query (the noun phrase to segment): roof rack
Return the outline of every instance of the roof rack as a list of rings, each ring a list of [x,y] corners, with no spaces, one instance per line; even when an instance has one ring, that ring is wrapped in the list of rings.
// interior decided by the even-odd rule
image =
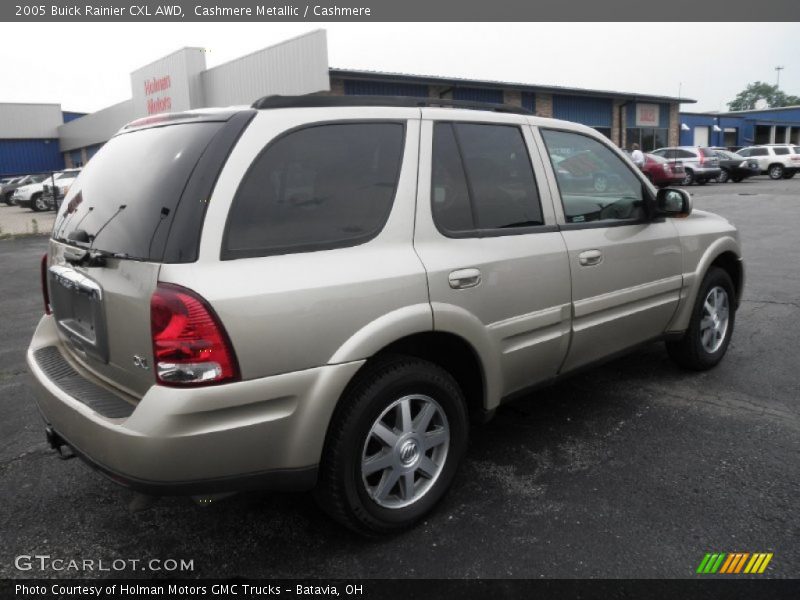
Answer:
[[[328,96],[314,95],[292,96],[271,95],[260,98],[252,104],[252,108],[260,109],[324,107],[358,107],[365,106],[400,107],[438,107],[459,108],[528,115],[534,115],[533,112],[521,107],[512,105],[449,99],[443,98],[429,98],[398,96]]]

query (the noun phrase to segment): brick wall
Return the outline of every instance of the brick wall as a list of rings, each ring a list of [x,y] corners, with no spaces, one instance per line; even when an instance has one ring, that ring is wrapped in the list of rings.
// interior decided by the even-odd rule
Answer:
[[[678,146],[679,144],[680,125],[679,108],[679,103],[670,104],[669,124],[668,135],[668,146]]]
[[[514,90],[504,90],[503,95],[503,102],[508,105],[520,107],[522,106],[522,95],[520,91]]]
[[[552,94],[546,93],[536,93],[536,115],[543,117],[553,117],[553,103]]]

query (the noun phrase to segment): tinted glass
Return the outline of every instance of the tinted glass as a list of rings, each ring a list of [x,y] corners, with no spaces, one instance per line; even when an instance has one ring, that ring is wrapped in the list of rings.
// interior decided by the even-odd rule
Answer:
[[[716,150],[716,156],[722,159],[733,160],[734,160],[741,157],[733,153],[728,151],[720,150]]]
[[[747,157],[751,156],[751,150],[749,149],[742,149],[738,151],[737,152],[738,155],[743,157]]]
[[[403,149],[404,127],[398,123],[351,123],[310,127],[287,134],[270,144],[254,162],[239,187],[229,216],[222,258],[233,258],[318,250],[355,245],[376,236],[388,220],[398,180]]]
[[[450,232],[463,232],[475,229],[466,177],[452,124],[436,124],[434,133],[432,165],[432,208],[434,220],[438,227]]]
[[[548,130],[541,130],[558,183],[566,220],[570,223],[580,223],[607,220],[638,220],[644,217],[643,184],[623,160],[610,149],[593,138],[576,133]]]
[[[793,153],[798,154],[800,154],[800,146],[794,146],[793,149]]]
[[[432,189],[434,220],[441,229],[455,233],[479,230],[494,230],[543,225],[543,220],[538,193],[530,160],[521,131],[516,126],[440,123],[435,126]]]
[[[681,149],[677,149],[679,150],[676,150],[676,156],[679,158],[696,158],[696,156],[694,152],[686,150]]]
[[[790,154],[790,152],[789,148],[783,147],[775,147],[773,150],[776,155],[786,155]]]
[[[182,192],[198,159],[223,123],[192,123],[150,128],[119,135],[108,141],[76,179],[62,205],[53,232],[53,238],[83,246],[91,244],[94,249],[158,261],[163,256],[163,243]],[[66,179],[75,172],[62,175]]]
[[[752,148],[750,151],[750,156],[768,156],[768,150],[765,148]]]

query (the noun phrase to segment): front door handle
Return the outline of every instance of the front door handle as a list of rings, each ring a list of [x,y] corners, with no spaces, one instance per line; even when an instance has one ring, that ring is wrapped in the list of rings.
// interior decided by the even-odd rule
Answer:
[[[450,273],[448,278],[450,287],[454,289],[463,289],[475,287],[481,283],[481,274],[479,270],[475,268],[464,269],[456,270]]]
[[[588,250],[580,253],[578,257],[579,261],[582,266],[591,266],[599,264],[603,259],[603,255],[601,251],[596,249]]]

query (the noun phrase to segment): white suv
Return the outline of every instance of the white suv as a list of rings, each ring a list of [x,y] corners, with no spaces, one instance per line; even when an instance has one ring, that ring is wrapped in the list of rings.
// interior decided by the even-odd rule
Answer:
[[[772,144],[747,147],[740,150],[736,153],[743,157],[754,159],[758,162],[762,174],[768,174],[771,179],[792,178],[800,168],[800,147],[788,144]]]

